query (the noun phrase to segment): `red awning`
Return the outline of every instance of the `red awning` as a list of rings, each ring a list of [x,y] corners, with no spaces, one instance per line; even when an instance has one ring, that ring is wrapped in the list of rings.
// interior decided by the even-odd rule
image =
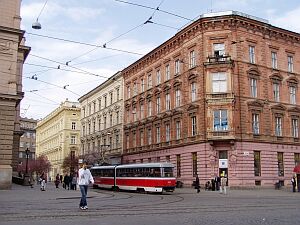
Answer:
[[[293,171],[295,173],[300,173],[300,164],[296,166],[295,167]]]

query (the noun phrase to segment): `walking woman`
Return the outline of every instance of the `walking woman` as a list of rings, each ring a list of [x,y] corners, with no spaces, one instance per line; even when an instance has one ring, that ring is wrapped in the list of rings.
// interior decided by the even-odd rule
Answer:
[[[197,193],[201,192],[200,191],[200,183],[198,175],[196,175],[195,186],[196,191],[197,189]]]
[[[94,180],[89,169],[87,169],[87,167],[86,163],[83,163],[82,166],[83,167],[79,169],[78,174],[78,183],[81,193],[81,198],[80,203],[79,205],[80,209],[84,210],[88,209],[87,202],[86,198],[87,198],[88,185],[91,183],[93,184],[94,182]]]

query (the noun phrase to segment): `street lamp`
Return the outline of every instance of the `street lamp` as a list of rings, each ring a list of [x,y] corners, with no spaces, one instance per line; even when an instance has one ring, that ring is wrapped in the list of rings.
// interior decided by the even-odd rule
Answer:
[[[25,151],[26,157],[26,166],[25,170],[24,181],[23,185],[31,185],[29,181],[30,180],[30,176],[28,174],[28,162],[30,149],[29,151],[28,147]]]
[[[46,0],[38,16],[36,20],[32,25],[32,28],[35,29],[41,29],[42,27],[39,21],[38,20],[46,5],[48,1],[49,0]]]
[[[25,151],[26,157],[26,166],[25,175],[27,175],[28,171],[28,161],[30,149],[29,151],[28,147]]]

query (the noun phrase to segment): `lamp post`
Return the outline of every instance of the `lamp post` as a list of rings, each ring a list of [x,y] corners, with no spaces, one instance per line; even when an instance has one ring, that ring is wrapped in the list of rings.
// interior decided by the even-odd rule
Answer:
[[[30,176],[28,174],[28,162],[30,149],[29,151],[28,147],[25,151],[26,157],[26,163],[25,172],[23,185],[31,185],[29,181],[30,181]]]

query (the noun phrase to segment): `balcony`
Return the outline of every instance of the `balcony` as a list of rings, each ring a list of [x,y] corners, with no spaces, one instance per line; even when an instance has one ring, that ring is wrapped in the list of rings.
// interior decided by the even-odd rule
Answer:
[[[207,58],[207,62],[204,62],[204,66],[214,65],[219,64],[217,65],[224,64],[233,64],[233,59],[232,61],[231,56],[227,55],[209,55]]]
[[[232,103],[234,101],[235,97],[233,93],[207,93],[206,96],[206,102],[209,104],[217,104],[224,103],[222,104]]]
[[[209,131],[207,132],[207,136],[208,140],[230,140],[235,139],[235,134],[233,130],[223,130],[221,131]]]

